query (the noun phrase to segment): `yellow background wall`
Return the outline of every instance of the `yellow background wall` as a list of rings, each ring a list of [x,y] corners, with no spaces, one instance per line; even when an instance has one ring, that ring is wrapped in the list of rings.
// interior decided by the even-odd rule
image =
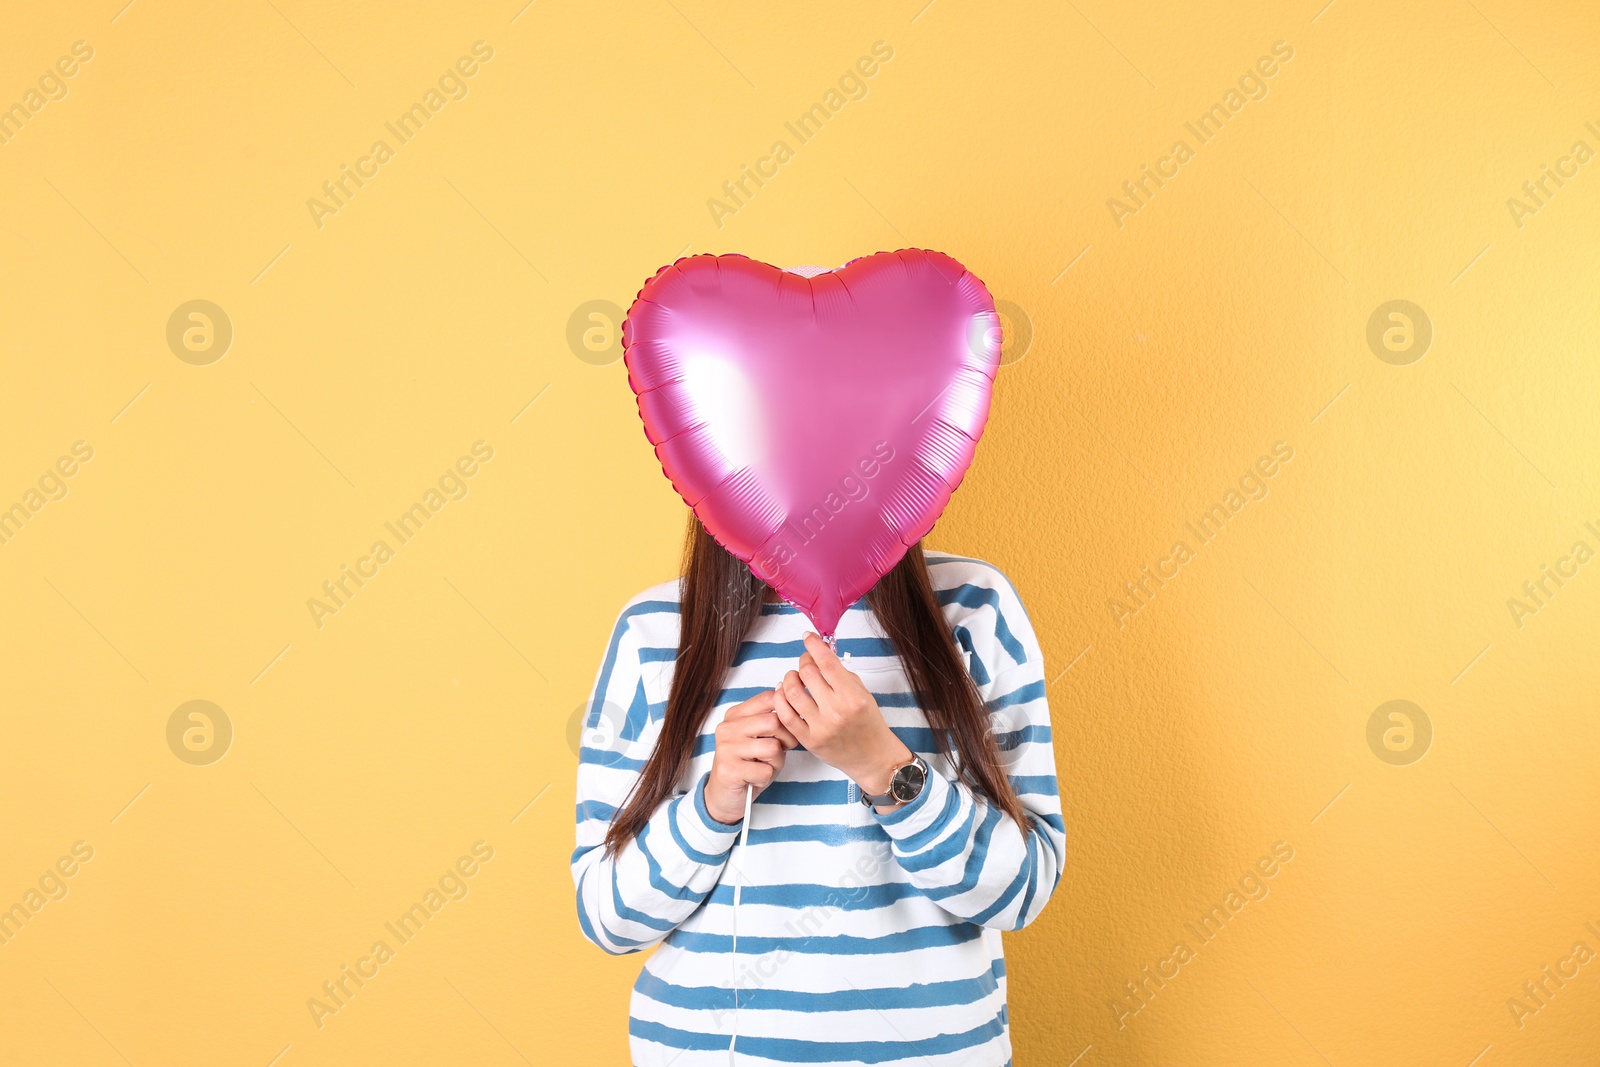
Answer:
[[[19,6],[0,37],[0,103],[19,101],[80,40],[94,52],[0,149],[0,506],[40,504],[0,548],[3,748],[0,905],[41,904],[0,949],[0,1063],[157,1065],[625,1063],[626,994],[640,960],[607,958],[579,938],[568,871],[575,758],[568,731],[622,601],[675,572],[683,513],[645,443],[616,353],[568,347],[569,319],[592,300],[627,306],[644,278],[685,251],[739,251],[785,266],[917,245],[955,254],[1007,302],[1012,341],[978,462],[931,543],[998,562],[1018,584],[1046,649],[1072,860],[1042,921],[1008,941],[1018,1064],[1580,1064],[1600,1052],[1600,958],[1576,963],[1576,941],[1600,951],[1599,563],[1569,556],[1575,541],[1600,550],[1595,289],[1600,162],[1571,159],[1574,141],[1600,151],[1600,13],[1574,0],[983,4],[955,1],[748,7],[705,0],[426,4],[104,2]],[[320,1028],[307,1005],[440,878],[456,895]],[[804,146],[784,130],[880,40],[894,53]],[[1186,931],[1279,842],[1294,855],[1208,944]],[[406,144],[384,130],[481,40],[493,53]],[[1186,129],[1278,43],[1294,53],[1203,147]],[[1281,441],[1294,452],[1206,545],[1185,532]],[[214,302],[233,327],[228,351],[177,349],[166,338],[172,313],[196,298]],[[1390,300],[1412,301],[1433,327],[1427,351],[1368,346],[1368,318]],[[795,155],[739,209],[718,219],[706,203],[784,138]],[[385,538],[396,551],[337,612],[315,620],[306,603]],[[408,544],[384,530],[463,458],[474,473]],[[1195,152],[1135,213],[1106,206],[1182,137]],[[306,206],[382,138],[394,152],[335,214]],[[1193,554],[1143,605],[1107,606],[1181,539]],[[1368,719],[1389,700],[1413,702],[1411,749],[1368,745]],[[1193,955],[1145,1005],[1115,999],[1182,941]],[[229,747],[184,733],[189,700],[211,701],[231,728]],[[1574,571],[1531,613],[1507,607],[1547,565]],[[1580,969],[1535,1011],[1522,987],[1546,966]],[[1537,204],[1520,190],[1545,165],[1577,172]]]

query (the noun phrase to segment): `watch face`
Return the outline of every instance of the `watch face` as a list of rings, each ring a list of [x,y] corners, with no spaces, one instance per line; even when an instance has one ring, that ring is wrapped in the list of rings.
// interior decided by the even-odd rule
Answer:
[[[906,803],[916,798],[920,793],[925,781],[925,773],[921,762],[914,762],[898,768],[891,779],[890,791],[897,801]]]

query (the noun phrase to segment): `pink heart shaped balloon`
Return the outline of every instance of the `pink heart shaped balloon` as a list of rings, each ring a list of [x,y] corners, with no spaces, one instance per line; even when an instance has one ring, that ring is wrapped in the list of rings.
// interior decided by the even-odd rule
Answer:
[[[820,634],[832,636],[843,613],[930,531],[970,465],[987,418],[1002,341],[994,302],[983,283],[951,257],[923,249],[869,255],[809,279],[739,255],[686,257],[662,269],[642,288],[623,325],[625,360],[646,433],[669,480],[714,538],[811,619]]]

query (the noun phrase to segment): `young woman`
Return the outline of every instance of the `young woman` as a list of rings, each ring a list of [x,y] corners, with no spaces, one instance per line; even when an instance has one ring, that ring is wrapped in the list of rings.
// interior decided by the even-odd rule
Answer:
[[[1024,608],[1008,580],[989,563],[913,549],[839,622],[836,656],[798,610],[778,598],[691,517],[685,576],[642,592],[625,606],[611,636],[592,696],[578,769],[577,848],[572,859],[580,926],[587,939],[617,955],[656,946],[634,986],[629,1020],[634,1067],[804,1063],[1003,1067],[1011,1057],[1000,930],[1018,930],[1039,916],[1059,880],[1066,853],[1040,650]],[[755,790],[746,847],[733,851],[744,819],[746,785]]]

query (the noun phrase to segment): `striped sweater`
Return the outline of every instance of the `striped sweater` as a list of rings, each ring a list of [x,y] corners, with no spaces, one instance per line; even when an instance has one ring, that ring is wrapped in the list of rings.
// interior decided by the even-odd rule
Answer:
[[[730,860],[740,828],[711,818],[701,790],[714,755],[714,729],[730,706],[778,683],[801,657],[808,618],[788,604],[768,604],[748,635],[696,742],[690,767],[634,840],[610,858],[600,843],[652,750],[665,710],[679,636],[679,581],[650,588],[627,603],[609,640],[586,716],[577,778],[576,845],[572,861],[580,927],[590,941],[616,955],[653,948],[632,991],[629,1032],[634,1067],[726,1067],[735,1021],[734,967],[738,970],[737,1055],[739,1064],[913,1064],[934,1067],[1003,1067],[1011,1058],[1001,931],[1020,929],[1039,915],[1059,880],[1066,855],[1041,652],[1019,597],[1001,571],[981,561],[928,552],[931,583],[986,704],[1006,769],[1029,815],[1023,828],[957,778],[950,761],[935,754],[934,738],[893,650],[863,598],[846,612],[837,631],[839,653],[868,686],[892,729],[933,771],[918,799],[884,816],[861,803],[856,784],[800,747],[788,753],[780,775],[753,802],[747,846]],[[733,956],[734,882],[743,879]]]

